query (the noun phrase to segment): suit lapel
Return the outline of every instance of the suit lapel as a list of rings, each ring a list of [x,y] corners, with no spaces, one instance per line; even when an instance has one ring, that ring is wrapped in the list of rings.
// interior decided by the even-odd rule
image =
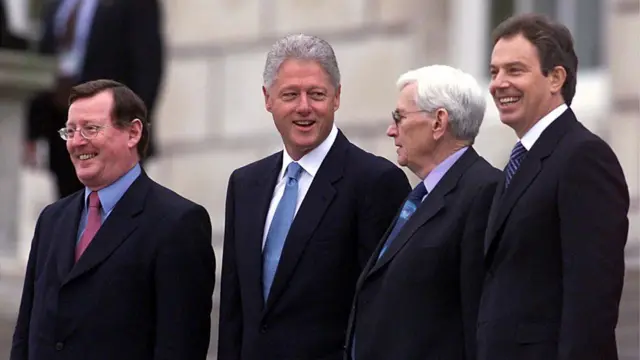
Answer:
[[[296,215],[289,231],[267,302],[266,311],[274,304],[285,289],[308,242],[311,238],[336,194],[334,184],[343,177],[345,158],[350,144],[344,135],[339,132],[335,142],[322,163]]]
[[[553,151],[562,137],[573,124],[577,121],[574,114],[570,108],[569,108],[545,129],[522,162],[520,167],[513,177],[510,186],[504,191],[504,179],[498,188],[490,216],[485,244],[485,257],[489,257],[492,250],[497,246],[495,240],[499,232],[518,200],[529,187],[542,169],[544,161]]]
[[[282,153],[280,152],[267,159],[265,166],[256,172],[249,181],[246,191],[238,191],[236,203],[243,205],[241,213],[243,218],[242,226],[238,228],[237,241],[238,260],[242,278],[240,283],[246,284],[247,298],[252,299],[259,310],[264,306],[262,287],[262,248],[265,222],[277,180],[282,164]]]
[[[402,249],[417,230],[423,226],[444,209],[446,204],[445,197],[454,190],[459,180],[464,173],[473,163],[479,159],[479,156],[471,146],[458,160],[457,160],[423,202],[415,213],[407,222],[389,246],[386,252],[375,264],[367,276],[371,275],[386,265]],[[383,242],[386,241],[386,234]],[[379,252],[376,252],[376,258]]]
[[[54,231],[53,238],[58,241],[55,251],[56,253],[55,258],[57,262],[57,272],[60,283],[63,283],[69,274],[74,264],[75,248],[77,240],[77,233],[84,204],[84,190],[77,192],[73,197],[67,207],[60,213],[65,215],[61,216],[59,222]]]
[[[109,216],[102,225],[86,250],[78,261],[72,268],[63,285],[70,282],[86,273],[100,264],[108,258],[116,248],[120,246],[138,226],[137,216],[143,211],[145,199],[148,191],[150,187],[151,181],[143,171],[118,202]]]

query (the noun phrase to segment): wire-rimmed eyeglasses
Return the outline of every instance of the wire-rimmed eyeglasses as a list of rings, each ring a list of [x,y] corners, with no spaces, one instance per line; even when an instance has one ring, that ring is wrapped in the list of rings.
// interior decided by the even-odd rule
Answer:
[[[61,138],[66,141],[71,140],[74,136],[77,131],[83,138],[87,140],[91,140],[95,138],[101,130],[110,126],[108,125],[94,125],[88,124],[90,125],[85,125],[78,128],[68,127],[61,128],[58,132]]]
[[[391,112],[393,121],[394,121],[395,125],[398,125],[402,119],[406,118],[407,116],[408,115],[416,113],[428,112],[424,110],[421,110],[401,113],[400,112],[400,111],[396,109]]]

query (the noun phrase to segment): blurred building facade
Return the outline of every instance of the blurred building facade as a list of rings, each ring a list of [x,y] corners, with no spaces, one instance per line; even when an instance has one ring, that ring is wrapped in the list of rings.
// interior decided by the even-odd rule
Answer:
[[[334,46],[342,74],[342,102],[335,121],[350,139],[364,148],[395,161],[395,147],[385,135],[396,98],[395,80],[403,71],[429,64],[442,63],[460,67],[477,77],[483,86],[488,87],[488,62],[491,50],[490,31],[505,17],[517,12],[537,11],[549,14],[565,23],[572,31],[580,61],[577,92],[572,107],[581,121],[611,144],[623,165],[632,199],[630,238],[627,248],[628,272],[619,329],[622,359],[638,359],[638,272],[640,268],[639,192],[640,188],[640,23],[640,0],[348,0],[328,0],[317,2],[294,0],[164,0],[166,38],[171,51],[155,126],[160,156],[148,165],[149,175],[172,189],[206,206],[212,216],[216,253],[220,260],[226,186],[229,174],[236,168],[281,149],[281,143],[270,116],[264,109],[261,90],[262,70],[268,49],[277,38],[288,33],[305,32],[323,37]],[[37,213],[53,198],[53,190],[45,173],[24,170],[22,174],[24,192],[20,194],[21,215],[19,260],[25,260]],[[497,167],[502,168],[516,139],[512,131],[500,123],[495,107],[487,92],[488,107],[484,123],[476,144],[478,151]]]

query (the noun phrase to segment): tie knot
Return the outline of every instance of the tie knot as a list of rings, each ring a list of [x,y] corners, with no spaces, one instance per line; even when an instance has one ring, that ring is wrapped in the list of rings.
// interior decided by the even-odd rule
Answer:
[[[411,192],[409,195],[409,200],[415,201],[419,203],[422,199],[428,192],[425,185],[423,181],[421,181]]]
[[[520,141],[518,141],[515,145],[511,153],[510,159],[517,160],[519,159],[527,153],[527,151]]]
[[[89,198],[89,207],[95,207],[99,208],[100,206],[100,200],[97,192],[95,191],[94,191],[90,193]]]
[[[292,162],[287,166],[286,177],[289,179],[293,179],[298,180],[301,174],[303,169],[302,168],[297,162]]]

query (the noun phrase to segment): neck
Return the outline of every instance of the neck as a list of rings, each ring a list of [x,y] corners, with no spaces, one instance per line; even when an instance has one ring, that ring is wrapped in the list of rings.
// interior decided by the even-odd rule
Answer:
[[[450,140],[437,145],[433,152],[425,160],[418,170],[413,172],[422,180],[423,180],[441,163],[457,151],[465,147],[470,145],[469,141],[455,140]]]
[[[561,98],[555,98],[550,101],[548,105],[544,107],[542,107],[537,116],[535,116],[531,121],[526,122],[525,126],[518,128],[514,128],[515,132],[519,139],[520,139],[536,124],[543,118],[560,105],[564,104],[564,100]]]

